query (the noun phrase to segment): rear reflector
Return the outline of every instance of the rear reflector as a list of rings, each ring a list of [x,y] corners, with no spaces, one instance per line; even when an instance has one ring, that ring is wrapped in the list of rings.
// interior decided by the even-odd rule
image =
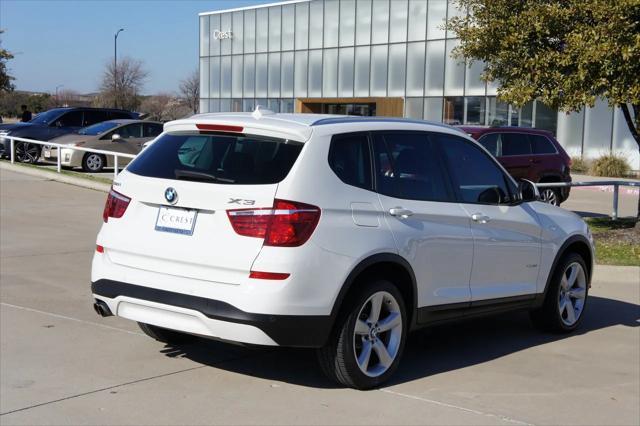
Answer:
[[[249,277],[254,279],[275,280],[283,280],[289,277],[291,275],[288,273],[279,273],[269,272],[255,271],[251,271]]]
[[[235,132],[240,133],[244,131],[243,127],[239,126],[228,125],[210,124],[196,124],[196,126],[199,130],[206,131],[212,131],[231,132]]]
[[[104,253],[104,247],[100,245],[96,245],[96,252],[100,253]]]
[[[258,238],[264,238],[264,246],[294,247],[302,245],[309,239],[316,227],[321,213],[318,207],[302,203],[275,199],[273,208],[227,210],[227,214],[233,228],[239,235]]]
[[[107,224],[109,217],[116,218],[121,218],[124,214],[131,200],[131,199],[111,189],[108,195],[103,212],[103,221]]]

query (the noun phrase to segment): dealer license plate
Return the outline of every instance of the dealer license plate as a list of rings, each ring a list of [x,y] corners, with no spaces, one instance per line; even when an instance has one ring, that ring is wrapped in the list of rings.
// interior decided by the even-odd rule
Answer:
[[[175,233],[185,235],[192,235],[194,230],[197,216],[197,210],[190,210],[177,208],[165,207],[164,206],[159,208],[158,214],[155,227],[155,230],[163,232]]]

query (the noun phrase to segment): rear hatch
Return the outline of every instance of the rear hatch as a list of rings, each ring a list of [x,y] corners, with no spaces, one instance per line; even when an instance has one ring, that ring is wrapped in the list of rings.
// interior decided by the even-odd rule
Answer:
[[[178,132],[164,134],[138,156],[119,177],[113,189],[122,195],[112,194],[115,203],[124,203],[130,199],[123,214],[119,218],[116,204],[112,209],[115,217],[108,217],[100,238],[111,261],[125,266],[173,275],[231,284],[238,284],[248,277],[251,267],[263,244],[263,239],[239,235],[231,225],[227,211],[237,209],[269,208],[273,206],[278,184],[290,171],[304,144],[285,139],[241,134],[205,132]]]

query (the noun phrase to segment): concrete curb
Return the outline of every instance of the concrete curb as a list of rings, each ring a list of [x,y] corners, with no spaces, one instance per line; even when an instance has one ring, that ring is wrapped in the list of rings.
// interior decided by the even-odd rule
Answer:
[[[102,192],[109,192],[111,185],[105,183],[94,181],[90,179],[68,175],[45,169],[37,169],[27,166],[20,165],[2,161],[0,164],[0,170],[5,170],[13,172],[20,173],[32,176],[68,184]]]

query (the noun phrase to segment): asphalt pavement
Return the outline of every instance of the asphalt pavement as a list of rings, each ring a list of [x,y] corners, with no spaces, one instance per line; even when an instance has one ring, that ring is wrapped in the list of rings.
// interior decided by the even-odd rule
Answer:
[[[145,337],[132,322],[117,318],[100,318],[93,312],[90,288],[90,264],[105,198],[104,193],[0,169],[0,424],[477,424],[640,424],[640,267],[597,267],[581,331],[567,336],[543,334],[532,328],[525,313],[519,313],[437,328],[411,335],[399,372],[385,388],[366,392],[339,388],[322,376],[312,350],[248,348],[212,341],[183,346],[167,346]]]

